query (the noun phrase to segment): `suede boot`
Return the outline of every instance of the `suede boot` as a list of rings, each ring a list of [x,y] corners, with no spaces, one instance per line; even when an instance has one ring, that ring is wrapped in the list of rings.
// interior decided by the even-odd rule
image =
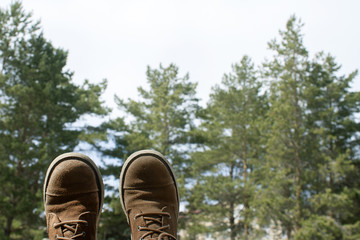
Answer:
[[[124,211],[127,217],[131,230],[132,240],[149,239],[164,239],[171,240],[176,239],[177,233],[177,223],[179,208],[179,197],[177,185],[174,173],[168,161],[160,153],[150,150],[144,150],[132,154],[125,162],[121,172],[119,189],[120,191],[120,200]]]
[[[72,239],[95,240],[97,232],[97,227],[103,203],[104,193],[104,188],[101,175],[95,163],[88,157],[79,153],[67,153],[59,156],[52,162],[47,171],[44,184],[44,202],[49,239],[54,240],[58,239],[65,240]]]

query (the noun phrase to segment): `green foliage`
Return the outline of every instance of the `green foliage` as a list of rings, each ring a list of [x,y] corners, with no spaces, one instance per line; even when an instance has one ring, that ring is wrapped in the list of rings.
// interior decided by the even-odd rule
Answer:
[[[128,133],[125,137],[128,145],[128,151],[133,152],[142,149],[150,148],[157,150],[166,156],[172,162],[178,177],[183,178],[188,168],[188,160],[186,147],[192,140],[190,133],[194,127],[194,120],[195,114],[198,108],[198,99],[195,97],[197,84],[190,82],[188,73],[184,77],[179,77],[179,69],[175,65],[171,64],[167,67],[160,65],[159,69],[152,69],[148,66],[146,74],[149,89],[138,87],[140,98],[138,101],[131,99],[127,101],[122,100],[118,97],[116,97],[117,104],[124,109],[130,120],[129,129]]]
[[[315,216],[308,219],[302,223],[302,227],[295,235],[295,240],[311,239],[312,240],[342,240],[343,236],[341,228],[335,220],[329,217],[321,216]]]
[[[121,240],[130,239],[130,229],[126,226],[128,225],[126,217],[123,213],[119,199],[115,194],[111,196],[106,197],[105,202],[108,203],[105,207],[103,212],[102,212],[99,226],[98,237],[99,240]]]
[[[44,231],[44,220],[39,217],[43,211],[42,202],[42,185],[44,174],[51,160],[61,153],[71,151],[79,144],[81,135],[85,133],[85,128],[71,126],[86,114],[103,115],[107,112],[99,98],[106,86],[106,82],[96,85],[85,82],[82,87],[73,84],[71,78],[73,73],[63,70],[66,64],[67,54],[64,50],[53,47],[44,37],[37,23],[33,23],[31,15],[24,12],[20,3],[14,2],[8,10],[0,10],[0,24],[1,28],[0,41],[0,148],[1,161],[0,168],[1,173],[0,182],[2,189],[0,196],[0,235],[5,237],[1,239],[27,239],[40,238]]]
[[[358,221],[352,224],[347,224],[343,226],[344,234],[344,240],[355,240],[360,238],[360,221]]]
[[[195,96],[196,92],[196,84],[190,82],[188,74],[182,77],[178,76],[178,67],[172,64],[167,67],[160,65],[159,69],[152,69],[148,66],[146,74],[148,85],[148,89],[141,87],[137,88],[140,96],[139,100],[129,99],[126,102],[115,95],[115,100],[120,109],[124,110],[124,118],[120,117],[109,121],[105,123],[100,127],[107,132],[107,142],[99,141],[93,145],[105,156],[111,158],[104,161],[103,175],[112,177],[112,179],[118,179],[120,170],[124,160],[133,152],[144,149],[154,149],[165,155],[172,163],[178,177],[178,182],[180,186],[180,192],[184,193],[185,178],[189,175],[188,171],[190,163],[187,152],[192,141],[191,131],[195,127],[193,122],[196,110],[199,108],[197,104],[198,100]],[[114,230],[124,227],[127,227],[125,222],[118,223],[119,219],[124,219],[125,217],[122,213],[115,214],[116,208],[110,206],[118,200],[118,192],[109,186],[108,190],[114,191],[113,197],[107,199],[105,204],[108,208],[107,217],[101,220],[102,225],[99,230],[107,233],[106,237],[110,236],[120,238],[125,236],[129,237],[129,232],[120,233],[116,235]],[[109,232],[115,233],[112,236]],[[130,122],[128,125],[126,121]]]
[[[270,80],[270,109],[267,116],[267,120],[268,126],[266,163],[263,167],[263,173],[269,173],[263,177],[262,185],[264,189],[261,193],[263,199],[274,199],[262,205],[264,209],[273,220],[280,221],[289,238],[291,232],[300,228],[302,219],[304,215],[303,204],[305,200],[304,188],[306,179],[306,166],[309,159],[306,154],[308,148],[308,144],[306,134],[307,128],[305,114],[306,99],[303,92],[306,81],[308,62],[308,55],[307,51],[303,45],[302,32],[301,34],[302,23],[292,16],[287,23],[285,31],[280,31],[281,41],[274,40],[269,43],[269,48],[274,52],[274,56],[272,60],[264,65],[264,75]]]
[[[197,132],[199,139],[205,140],[202,151],[193,154],[193,170],[194,182],[188,198],[189,220],[187,227],[194,237],[200,225],[211,225],[210,229],[200,231],[230,233],[230,238],[235,239],[237,234],[242,233],[245,239],[255,237],[263,231],[254,228],[278,228],[289,239],[338,239],[349,238],[352,233],[357,234],[356,226],[359,214],[359,169],[358,150],[360,126],[356,119],[360,104],[359,92],[351,92],[349,86],[357,75],[357,71],[345,76],[338,76],[337,72],[340,68],[332,56],[318,53],[313,60],[309,60],[308,53],[303,43],[302,23],[293,15],[287,23],[285,31],[280,31],[281,40],[274,40],[269,43],[269,47],[274,53],[274,57],[263,65],[262,72],[263,79],[251,74],[253,68],[246,57],[233,69],[236,74],[225,75],[222,88],[218,86],[214,87],[207,109],[202,112],[202,124]],[[251,87],[245,83],[259,83],[266,80],[269,84],[269,107],[266,112],[267,104],[256,84]],[[246,224],[251,235],[246,234]],[[236,207],[241,211],[235,212]]]
[[[260,95],[261,85],[257,78],[256,73],[249,57],[244,56],[239,64],[234,64],[232,73],[224,75],[222,85],[214,87],[207,108],[203,117],[203,122],[199,131],[206,140],[202,150],[193,155],[193,175],[196,180],[195,190],[190,193],[188,208],[200,210],[203,215],[207,215],[212,224],[211,228],[213,232],[230,230],[231,240],[235,238],[241,232],[247,240],[250,231],[253,218],[253,211],[252,204],[255,188],[255,183],[252,177],[254,163],[262,157],[262,148],[259,143],[260,135],[260,122],[265,113],[267,103],[264,95]],[[190,223],[189,228],[194,227]],[[240,211],[239,206],[243,206]]]
[[[105,182],[105,189],[108,194],[104,200],[104,209],[99,222],[98,239],[106,240],[107,239],[130,239],[130,232],[126,217],[121,208],[118,189],[114,187],[114,180],[118,180],[121,168],[123,162],[129,154],[128,149],[128,144],[125,135],[129,130],[127,126],[122,118],[117,118],[104,123],[99,127],[98,132],[102,133],[103,135],[99,137],[93,142],[91,144],[98,152],[102,154],[102,159],[103,167],[100,169]]]
[[[346,76],[337,77],[337,73],[340,68],[336,63],[332,56],[319,53],[311,66],[311,71],[309,85],[307,86],[309,117],[309,131],[314,141],[314,151],[312,154],[316,162],[312,179],[316,180],[312,186],[314,193],[312,201],[314,209],[317,213],[325,214],[334,218],[339,222],[345,222],[349,219],[352,219],[354,214],[359,214],[357,200],[353,198],[354,194],[358,186],[358,182],[353,179],[358,173],[356,154],[356,148],[359,140],[355,137],[359,130],[359,126],[355,119],[355,115],[359,110],[359,93],[349,91],[349,85],[354,79],[357,73],[356,71]]]

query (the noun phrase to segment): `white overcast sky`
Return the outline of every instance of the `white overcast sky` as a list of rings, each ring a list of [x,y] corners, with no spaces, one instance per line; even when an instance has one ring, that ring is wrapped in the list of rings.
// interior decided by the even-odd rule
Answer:
[[[104,97],[108,105],[117,111],[113,100],[114,93],[123,98],[137,98],[137,87],[146,85],[146,65],[156,68],[161,63],[165,66],[172,62],[179,67],[181,76],[189,72],[191,81],[198,82],[198,96],[205,103],[213,86],[221,81],[223,74],[231,71],[231,65],[239,61],[244,54],[249,55],[257,66],[271,53],[267,48],[267,41],[279,36],[277,31],[284,29],[286,22],[293,13],[305,23],[303,31],[305,35],[304,42],[311,55],[321,51],[331,53],[343,67],[340,73],[347,74],[360,67],[360,1],[354,0],[242,0],[111,0],[95,1],[91,0],[23,0],[24,10],[33,12],[34,19],[40,19],[46,38],[56,46],[69,51],[67,68],[75,72],[74,81],[80,84],[85,78],[95,83],[108,78],[108,89]],[[360,90],[360,78],[356,77],[353,89]],[[9,6],[11,0],[0,0],[1,8]]]

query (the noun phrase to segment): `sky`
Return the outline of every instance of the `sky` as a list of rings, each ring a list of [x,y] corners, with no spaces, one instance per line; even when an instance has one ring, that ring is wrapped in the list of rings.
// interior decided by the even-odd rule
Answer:
[[[304,44],[311,56],[321,51],[332,54],[342,66],[340,74],[348,74],[360,67],[360,1],[356,0],[220,0],[96,0],[22,0],[23,6],[27,12],[32,12],[34,20],[40,20],[45,37],[52,42],[54,46],[68,51],[67,69],[74,72],[73,81],[81,85],[86,78],[93,83],[98,83],[104,79],[108,79],[108,88],[103,96],[106,106],[113,108],[111,118],[121,114],[113,100],[115,94],[124,99],[138,99],[137,87],[147,87],[146,74],[147,66],[158,68],[160,64],[167,67],[171,62],[179,67],[180,77],[188,73],[191,81],[198,83],[197,93],[202,105],[206,105],[212,87],[220,83],[224,74],[231,72],[231,65],[238,62],[244,55],[248,55],[256,65],[260,65],[267,58],[271,58],[272,52],[267,49],[267,43],[274,38],[279,38],[279,30],[283,30],[289,17],[294,14],[304,22]],[[360,91],[360,78],[358,75],[353,84],[353,90]],[[99,155],[95,152],[87,151],[86,153],[99,164]],[[0,8],[8,7],[12,0],[0,0]],[[108,178],[107,182],[113,185],[118,183]]]
[[[323,51],[335,56],[338,63],[342,65],[341,74],[347,74],[360,68],[359,56],[360,52],[360,1],[344,0],[340,1],[330,0],[219,0],[105,0],[101,1],[89,0],[63,0],[59,1],[39,0],[22,0],[23,6],[27,12],[32,12],[34,20],[40,20],[46,38],[55,46],[69,51],[67,69],[74,72],[74,81],[80,85],[86,78],[93,83],[97,83],[104,79],[108,79],[108,87],[103,97],[106,105],[112,108],[114,116],[118,111],[114,102],[114,94],[123,99],[132,98],[138,99],[137,87],[147,85],[145,72],[147,67],[158,68],[160,64],[167,66],[172,63],[179,67],[180,77],[189,72],[191,82],[198,82],[197,95],[201,100],[201,104],[205,104],[214,85],[220,83],[224,74],[231,72],[231,65],[240,61],[243,55],[248,55],[256,65],[260,65],[265,59],[271,57],[272,53],[267,47],[267,43],[274,38],[279,38],[279,31],[285,28],[286,21],[294,14],[304,22],[304,43],[311,56],[318,52]],[[8,7],[12,0],[0,0],[0,8]],[[360,90],[360,81],[358,76],[353,85],[353,90]]]

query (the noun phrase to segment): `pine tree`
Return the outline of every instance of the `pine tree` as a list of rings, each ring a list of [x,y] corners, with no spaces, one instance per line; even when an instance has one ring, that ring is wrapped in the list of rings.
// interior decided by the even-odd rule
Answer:
[[[131,120],[126,140],[129,152],[133,152],[139,150],[149,148],[155,149],[163,154],[171,161],[180,180],[185,176],[189,162],[187,154],[188,149],[184,146],[188,146],[191,141],[190,131],[194,128],[194,123],[195,113],[198,108],[198,99],[195,97],[197,84],[190,82],[188,73],[183,77],[178,76],[179,69],[175,65],[171,64],[167,67],[160,65],[159,69],[151,69],[149,66],[146,73],[149,90],[139,86],[138,91],[141,99],[138,101],[131,99],[125,101],[117,97],[116,100],[119,106],[125,110]]]
[[[0,9],[0,126],[0,153],[1,157],[0,170],[0,184],[2,188],[0,195],[0,239],[41,239],[45,229],[45,221],[39,217],[43,211],[42,194],[42,185],[45,172],[51,160],[61,153],[73,150],[79,143],[82,137],[89,133],[84,127],[72,127],[72,125],[85,115],[90,114],[97,116],[106,114],[107,112],[99,98],[106,86],[106,81],[99,85],[90,84],[87,80],[82,87],[72,83],[72,73],[65,70],[67,54],[64,50],[53,47],[51,43],[45,39],[37,22],[33,22],[31,15],[24,12],[20,3],[14,2],[9,9]]]
[[[286,233],[288,239],[343,239],[360,233],[355,230],[359,223],[357,217],[359,197],[358,192],[359,182],[353,179],[358,179],[358,159],[357,152],[359,125],[356,121],[356,114],[359,110],[359,93],[349,91],[350,84],[356,76],[356,71],[346,76],[336,76],[340,68],[331,55],[318,54],[313,61],[309,61],[307,51],[302,42],[302,23],[294,16],[288,21],[286,30],[280,32],[281,41],[271,41],[268,46],[275,52],[273,60],[265,64],[265,75],[270,81],[270,107],[267,120],[268,126],[266,164],[259,169],[263,180],[256,199],[261,199],[258,206],[264,217],[269,219],[271,224],[280,225]]]
[[[350,92],[350,84],[357,75],[357,70],[347,76],[337,76],[340,67],[332,56],[319,53],[311,64],[311,68],[308,83],[306,87],[308,124],[309,134],[312,140],[312,145],[316,146],[311,154],[313,161],[311,179],[311,188],[312,196],[310,200],[312,216],[306,222],[313,221],[315,217],[323,222],[331,222],[338,226],[356,223],[359,219],[354,216],[359,216],[357,196],[357,191],[360,181],[356,181],[359,170],[356,165],[357,161],[356,153],[359,140],[355,137],[360,131],[359,125],[356,121],[355,115],[359,110],[360,96],[358,92]],[[309,229],[302,229],[302,233],[306,231],[310,233]],[[338,232],[342,233],[341,227],[338,227]],[[324,233],[323,239],[328,239]],[[306,227],[312,227],[308,223]]]
[[[270,109],[268,113],[269,134],[265,137],[268,139],[267,145],[266,164],[263,165],[264,177],[262,186],[263,188],[262,194],[257,197],[263,199],[262,206],[265,210],[264,215],[272,218],[275,224],[280,223],[290,240],[293,232],[300,229],[302,220],[304,215],[304,203],[306,195],[304,187],[306,182],[306,166],[310,160],[307,156],[307,148],[308,150],[306,135],[307,129],[305,115],[305,110],[306,100],[303,93],[307,75],[308,61],[308,54],[303,44],[303,37],[301,32],[302,24],[295,16],[292,16],[287,23],[285,31],[280,31],[281,41],[274,40],[269,43],[269,48],[274,51],[274,55],[273,60],[265,64],[265,75],[270,81]]]
[[[201,128],[206,139],[204,150],[193,155],[194,167],[194,175],[197,181],[193,192],[202,198],[195,203],[196,198],[192,198],[193,202],[189,202],[189,208],[199,207],[207,217],[206,221],[212,221],[211,230],[216,231],[230,231],[230,239],[235,239],[241,231],[243,239],[248,239],[249,235],[253,231],[252,227],[254,210],[252,204],[254,196],[255,186],[252,176],[253,169],[256,162],[262,158],[262,147],[260,143],[260,123],[265,114],[266,105],[265,97],[261,93],[261,84],[257,77],[254,66],[249,57],[244,56],[240,63],[232,66],[233,73],[224,75],[221,86],[214,87],[206,111]]]
[[[107,132],[107,138],[112,144],[104,144],[100,141],[95,143],[96,148],[106,157],[112,158],[103,162],[105,166],[102,170],[103,175],[114,179],[118,179],[121,167],[126,158],[133,152],[144,149],[153,149],[160,152],[171,161],[176,173],[180,188],[180,196],[184,196],[185,178],[189,177],[189,167],[190,165],[188,153],[191,149],[190,145],[193,140],[191,132],[194,127],[195,112],[198,110],[198,99],[195,97],[197,84],[190,82],[188,73],[184,77],[179,77],[179,69],[174,64],[170,64],[167,68],[161,65],[158,69],[147,68],[146,74],[148,85],[148,89],[141,87],[138,88],[139,100],[130,99],[124,100],[115,95],[115,100],[119,107],[123,112],[124,117],[113,119],[102,125],[103,130]],[[118,206],[114,205],[114,201],[118,201],[118,191],[108,186],[108,189],[114,193],[113,197],[106,199],[106,203],[108,212],[101,222],[103,224],[100,229],[104,236],[109,237],[123,238],[128,232],[121,230],[119,235],[116,233],[116,229],[128,228],[125,216],[121,213],[118,213]]]

